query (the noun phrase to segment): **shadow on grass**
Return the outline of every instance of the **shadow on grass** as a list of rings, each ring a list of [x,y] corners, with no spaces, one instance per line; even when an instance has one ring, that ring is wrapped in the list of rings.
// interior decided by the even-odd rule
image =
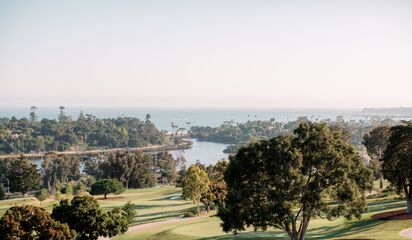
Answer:
[[[343,237],[350,235],[367,231],[378,226],[384,222],[368,219],[365,220],[361,220],[349,223],[346,223],[342,225],[332,226],[327,226],[315,228],[308,231],[308,239],[331,239]]]

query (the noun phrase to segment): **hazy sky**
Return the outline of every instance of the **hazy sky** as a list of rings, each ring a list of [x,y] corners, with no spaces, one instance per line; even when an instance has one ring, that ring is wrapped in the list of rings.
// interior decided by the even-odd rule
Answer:
[[[68,106],[221,107],[324,107],[385,107],[412,106],[412,1],[385,0],[295,1],[291,0],[245,1],[208,0],[200,1],[155,0],[139,1],[70,0],[66,1],[0,0],[0,106],[57,106],[62,104]]]

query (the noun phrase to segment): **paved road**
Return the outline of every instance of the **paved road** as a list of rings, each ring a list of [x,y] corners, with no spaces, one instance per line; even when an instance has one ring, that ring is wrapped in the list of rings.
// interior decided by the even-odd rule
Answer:
[[[172,219],[161,221],[143,224],[136,225],[129,227],[127,233],[133,232],[145,229],[151,228],[168,224],[192,221],[208,217],[210,216],[200,216],[198,217],[184,218],[180,218]],[[112,238],[99,237],[98,240],[109,240]]]
[[[183,141],[183,142],[177,145],[152,145],[143,147],[131,148],[120,148],[106,149],[88,150],[68,151],[58,152],[54,152],[59,155],[60,155],[87,154],[94,154],[106,152],[128,151],[132,152],[136,152],[143,151],[141,152],[154,151],[170,150],[183,149],[190,148],[190,147],[192,143],[189,141]],[[30,158],[40,158],[42,157],[46,154],[42,152],[40,153],[35,153],[23,154],[25,157]],[[15,155],[11,154],[12,155],[0,155],[0,159],[4,159],[8,157],[16,157],[20,156],[19,154]]]
[[[405,229],[399,232],[399,235],[404,237],[411,238],[412,238],[412,228],[409,228]]]

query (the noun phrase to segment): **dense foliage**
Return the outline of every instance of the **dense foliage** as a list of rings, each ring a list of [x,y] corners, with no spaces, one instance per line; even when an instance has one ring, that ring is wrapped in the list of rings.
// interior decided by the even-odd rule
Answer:
[[[390,127],[385,125],[381,126],[377,126],[368,133],[363,136],[364,141],[363,143],[365,147],[370,158],[369,166],[373,170],[375,177],[379,179],[380,183],[380,188],[383,189],[383,182],[382,165],[380,160],[382,159],[385,150],[388,144],[389,139],[390,135]]]
[[[46,188],[52,193],[54,193],[59,185],[65,184],[70,181],[77,181],[81,178],[80,167],[80,155],[58,155],[52,152],[46,154],[41,165],[42,167],[43,179],[43,183]]]
[[[396,188],[399,193],[403,191],[407,199],[407,209],[408,213],[412,213],[412,140],[412,122],[404,122],[404,124],[402,125],[395,126],[390,129],[390,134],[389,141],[383,156],[382,160],[382,171],[385,179],[386,179]]]
[[[112,193],[115,194],[119,194],[125,191],[125,189],[122,184],[122,183],[115,179],[104,179],[96,182],[91,186],[91,189],[90,194],[93,195],[104,195],[104,198],[107,199],[107,195]]]
[[[164,142],[164,135],[154,125],[150,120],[149,114],[145,121],[130,117],[123,117],[103,119],[97,118],[91,115],[81,113],[77,120],[72,120],[72,118],[65,116],[64,112],[59,115],[58,120],[43,119],[39,122],[34,114],[30,120],[26,118],[19,119],[13,118],[4,118],[0,119],[0,153],[27,153],[33,151],[63,151],[71,149],[100,148],[139,147],[149,144],[160,144]]]
[[[48,190],[46,189],[42,189],[38,191],[34,194],[37,199],[41,202],[45,200],[49,197]]]
[[[136,208],[137,208],[136,204],[135,204],[130,201],[123,206],[122,207],[121,209],[127,220],[130,225],[134,220],[136,218],[137,214]]]
[[[163,184],[175,184],[178,174],[177,169],[185,162],[184,158],[174,158],[169,152],[160,152],[153,154],[144,154],[140,152],[119,152],[115,153],[111,153],[102,157],[103,161],[96,158],[90,158],[86,160],[85,165],[84,172],[92,176],[98,180],[101,179],[116,179],[121,182],[122,182],[125,188],[135,188],[150,187],[154,186],[158,183]]]
[[[258,141],[240,149],[236,155],[232,156],[225,176],[228,192],[224,207],[220,209],[219,215],[223,222],[223,230],[228,231],[234,231],[245,230],[246,225],[264,229],[268,227],[273,227],[284,230],[294,240],[303,240],[311,218],[316,215],[331,220],[341,216],[348,218],[353,216],[358,217],[366,210],[365,191],[372,188],[372,179],[371,172],[365,167],[361,158],[352,146],[342,136],[340,132],[331,131],[325,123],[320,124],[308,122],[300,124],[293,135],[278,136],[269,140]]]
[[[70,230],[67,224],[63,224],[53,219],[47,211],[42,208],[27,205],[25,206],[16,206],[9,208],[0,220],[0,240],[12,240],[25,239],[36,240],[53,239],[68,240],[75,239],[75,232]]]
[[[41,173],[37,170],[36,165],[32,164],[28,159],[22,155],[17,158],[8,158],[0,161],[0,174],[6,177],[9,181],[9,187],[11,192],[21,192],[24,196],[28,192],[32,190],[36,186],[40,184],[41,178]]]
[[[208,141],[231,144],[236,144],[238,145],[228,147],[224,152],[227,153],[235,153],[243,145],[253,141],[270,138],[284,134],[291,134],[301,123],[310,121],[307,117],[300,117],[296,120],[287,122],[278,122],[273,119],[265,121],[260,120],[250,121],[243,123],[236,123],[232,121],[225,122],[217,127],[203,127],[195,126],[191,127],[189,132],[190,136],[202,141]],[[352,143],[359,148],[362,148],[363,136],[373,128],[379,125],[386,125],[391,126],[396,124],[398,122],[387,119],[372,118],[367,120],[360,120],[356,121],[352,120],[346,121],[342,117],[338,117],[334,120],[327,120],[325,121],[330,128],[336,131],[340,131],[343,138]]]
[[[106,213],[100,207],[96,199],[88,196],[75,196],[70,202],[66,199],[60,201],[59,205],[54,207],[52,213],[53,218],[63,223],[67,223],[71,229],[75,230],[80,240],[96,240],[99,236],[112,237],[126,232],[128,228],[128,224],[127,219],[119,209],[114,209]]]
[[[204,194],[208,193],[210,184],[208,176],[206,172],[197,166],[195,165],[191,165],[193,166],[190,166],[186,174],[183,185],[183,197],[188,198],[186,199],[191,199],[193,202],[197,207],[197,214],[199,215],[200,211],[199,206],[201,199]]]

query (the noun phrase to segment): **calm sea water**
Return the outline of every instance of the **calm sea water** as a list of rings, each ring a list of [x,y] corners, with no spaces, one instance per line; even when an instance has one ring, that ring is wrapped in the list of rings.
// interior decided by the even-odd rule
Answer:
[[[173,122],[180,127],[189,128],[192,126],[209,126],[214,127],[219,125],[223,122],[233,120],[237,122],[245,122],[249,120],[268,120],[272,118],[282,122],[294,120],[301,116],[305,116],[314,119],[334,119],[338,116],[343,116],[346,118],[355,118],[360,114],[360,109],[175,109],[167,108],[163,109],[155,108],[90,108],[68,107],[65,111],[67,115],[77,118],[82,110],[86,114],[91,114],[97,117],[104,118],[114,118],[121,116],[137,117],[143,120],[148,112],[151,116],[152,121],[159,129],[171,131],[171,123]],[[14,116],[18,118],[29,117],[29,108],[15,107],[4,108],[3,106],[0,110],[0,117],[10,117]],[[58,107],[52,108],[48,107],[46,108],[38,107],[37,114],[40,119],[43,118],[55,119],[59,113]]]

